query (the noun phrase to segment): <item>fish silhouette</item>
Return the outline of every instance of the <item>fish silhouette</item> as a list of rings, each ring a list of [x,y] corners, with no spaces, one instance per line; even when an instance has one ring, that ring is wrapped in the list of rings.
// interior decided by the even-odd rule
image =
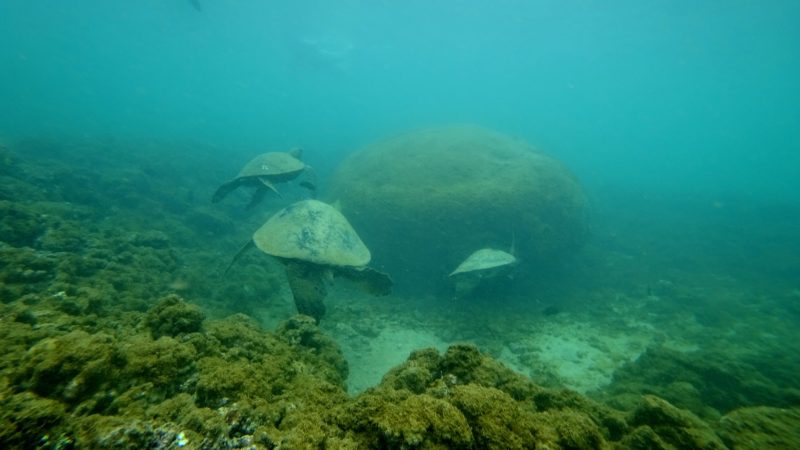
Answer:
[[[190,0],[191,5],[195,8],[194,9],[198,11],[198,12],[202,12],[202,5],[199,0]]]

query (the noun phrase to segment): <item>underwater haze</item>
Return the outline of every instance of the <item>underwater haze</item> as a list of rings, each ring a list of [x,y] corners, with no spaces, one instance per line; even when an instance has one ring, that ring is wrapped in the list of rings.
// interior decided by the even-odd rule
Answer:
[[[447,1],[431,2],[311,1],[281,2],[198,0],[199,11],[190,0],[111,2],[79,0],[69,2],[6,0],[0,4],[0,32],[2,59],[0,129],[8,136],[28,133],[129,135],[210,141],[234,152],[273,146],[304,145],[320,159],[336,160],[350,150],[385,135],[412,128],[445,123],[476,123],[521,137],[567,163],[586,182],[653,185],[672,190],[788,197],[798,190],[799,99],[800,55],[799,5],[794,1],[615,2],[551,1]]]
[[[800,266],[800,1],[403,0],[0,0],[0,448],[379,449],[445,448],[474,449],[800,448]]]

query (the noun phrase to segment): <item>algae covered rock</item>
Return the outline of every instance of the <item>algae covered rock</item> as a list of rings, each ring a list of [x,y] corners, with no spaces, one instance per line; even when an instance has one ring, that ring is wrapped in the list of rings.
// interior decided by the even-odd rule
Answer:
[[[321,373],[333,384],[343,386],[349,371],[347,362],[340,348],[332,338],[324,333],[316,324],[315,320],[309,316],[297,315],[283,322],[276,331],[277,336],[291,345],[294,350],[312,353],[314,357],[329,364]]]
[[[56,401],[39,397],[29,392],[24,392],[12,395],[7,392],[0,392],[0,400],[3,406],[0,410],[0,446],[7,448],[56,448],[42,444],[49,444],[50,439],[43,443],[43,436],[52,436],[57,441],[56,436],[69,431],[69,426],[66,422],[66,414],[64,405]]]
[[[791,406],[800,401],[797,391],[785,388],[779,380],[788,375],[772,373],[765,367],[741,361],[733,361],[714,351],[680,352],[661,346],[649,347],[640,357],[615,372],[613,383],[604,389],[600,398],[621,409],[632,409],[638,406],[639,399],[637,393],[644,392],[651,393],[682,409],[687,409],[706,420],[715,420],[725,413],[743,406],[769,405],[783,407]]]
[[[657,448],[654,443],[659,442],[667,443],[677,449],[723,449],[727,448],[713,431],[709,425],[687,410],[682,410],[672,405],[667,401],[652,395],[644,395],[637,409],[632,412],[629,422],[632,426],[646,427],[655,432],[659,439],[654,441],[651,445],[644,448]],[[634,434],[639,440],[643,437],[639,434]],[[647,431],[648,435],[652,435]]]
[[[405,285],[428,289],[433,279],[442,286],[446,275],[475,249],[484,247],[509,248],[515,240],[517,256],[524,262],[542,262],[563,255],[583,241],[586,229],[585,209],[586,199],[577,181],[561,163],[535,150],[524,142],[477,126],[451,126],[410,132],[369,145],[348,157],[337,170],[332,180],[330,198],[339,201],[342,209],[373,251],[375,262],[398,276],[398,282],[404,283],[399,274],[405,274]]]
[[[719,421],[718,432],[724,442],[732,448],[743,449],[793,449],[800,448],[800,408],[778,408],[762,406],[754,407],[740,408],[726,415]]]
[[[80,330],[76,330],[62,336],[41,340],[29,350],[16,374],[15,379],[22,385],[40,396],[59,399],[74,404],[86,401],[91,401],[91,397],[96,394],[102,396],[104,389],[113,384],[120,367],[124,364],[124,358],[112,336],[104,334],[90,334]]]
[[[162,299],[147,312],[146,323],[154,338],[158,338],[162,336],[176,336],[183,334],[200,331],[205,315],[200,308],[195,305],[187,303],[177,295],[168,295]]]
[[[618,423],[617,413],[574,393],[548,390],[515,373],[470,345],[454,345],[442,356],[434,348],[414,352],[405,363],[387,373],[380,385],[361,394],[352,405],[345,408],[339,420],[340,427],[346,430],[356,430],[364,448],[457,448],[514,449],[543,448],[554,449],[594,449],[611,448],[609,443],[618,440],[627,426]]]
[[[475,436],[477,448],[496,449],[513,449],[536,448],[537,426],[534,421],[532,412],[516,402],[506,393],[497,389],[473,384],[454,386],[451,401],[466,417]]]
[[[396,404],[389,404],[376,415],[373,420],[390,446],[401,448],[405,446],[411,447],[416,446],[426,441],[432,441],[441,444],[446,444],[448,448],[457,448],[468,447],[473,444],[473,437],[467,420],[461,412],[455,406],[448,402],[428,395],[414,395],[408,397]]]
[[[42,215],[37,213],[33,208],[25,205],[4,200],[0,200],[0,240],[12,246],[18,247],[27,246],[33,246],[38,238],[45,232],[46,225]]]

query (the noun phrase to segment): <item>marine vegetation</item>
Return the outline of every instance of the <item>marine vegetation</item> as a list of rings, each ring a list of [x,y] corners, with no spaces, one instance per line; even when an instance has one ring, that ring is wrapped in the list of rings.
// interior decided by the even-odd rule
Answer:
[[[0,436],[0,448],[97,449],[305,449],[655,449],[800,448],[795,370],[759,378],[754,368],[703,355],[704,361],[654,348],[621,372],[606,394],[589,397],[568,389],[547,386],[512,370],[472,344],[454,344],[443,350],[420,348],[383,376],[381,383],[353,396],[346,391],[350,368],[341,347],[312,317],[288,313],[276,318],[287,283],[281,266],[253,258],[241,260],[240,272],[223,277],[225,256],[236,246],[236,233],[254,229],[261,218],[243,218],[237,223],[210,209],[202,186],[212,185],[211,163],[182,170],[156,158],[161,147],[156,144],[61,141],[17,142],[0,177]],[[273,327],[243,313],[269,306]],[[374,339],[381,331],[363,334]]]

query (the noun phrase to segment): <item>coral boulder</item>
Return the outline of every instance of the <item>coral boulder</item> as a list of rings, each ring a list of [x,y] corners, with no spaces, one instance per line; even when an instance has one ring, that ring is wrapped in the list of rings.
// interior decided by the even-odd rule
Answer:
[[[374,261],[393,274],[401,286],[431,289],[430,281],[445,286],[447,274],[476,249],[488,246],[508,249],[515,241],[515,253],[529,268],[567,253],[583,240],[586,231],[585,197],[576,179],[560,162],[537,151],[523,141],[476,126],[449,126],[411,132],[377,142],[355,152],[344,161],[333,176],[330,193],[331,201],[338,201],[342,210],[374,253]]]

